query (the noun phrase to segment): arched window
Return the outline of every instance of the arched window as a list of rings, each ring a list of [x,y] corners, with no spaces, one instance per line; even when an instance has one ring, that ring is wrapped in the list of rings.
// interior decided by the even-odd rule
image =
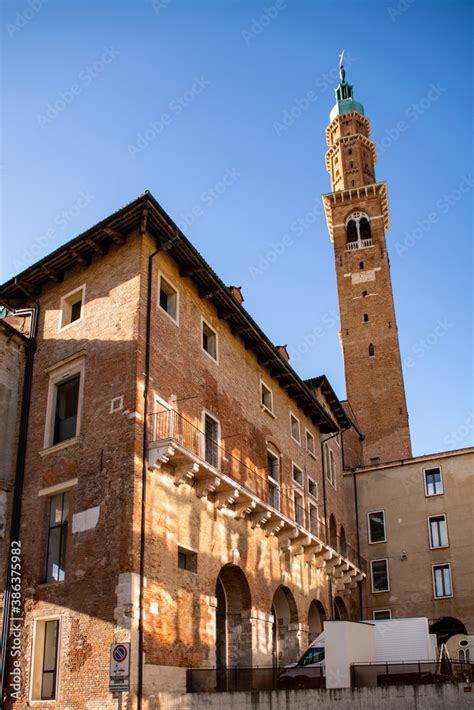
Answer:
[[[363,320],[364,322],[368,322],[369,321],[369,317],[367,313],[364,313]]]
[[[375,355],[375,349],[373,344],[371,342],[368,349],[369,355],[369,357],[374,357]]]
[[[359,263],[359,267],[360,269],[364,269],[364,262],[362,261],[360,262]]]
[[[350,220],[347,224],[346,229],[347,238],[347,242],[357,242],[358,240],[358,234],[356,222],[354,220]]]
[[[369,294],[368,293],[367,291],[363,291],[362,294],[363,297],[365,297]]]
[[[356,211],[351,214],[346,221],[346,232],[347,242],[358,242],[360,243],[364,240],[371,239],[371,229],[368,215],[364,212]]]
[[[363,217],[360,221],[359,226],[360,234],[360,238],[363,240],[372,238],[371,237],[371,231],[369,222],[367,218]]]

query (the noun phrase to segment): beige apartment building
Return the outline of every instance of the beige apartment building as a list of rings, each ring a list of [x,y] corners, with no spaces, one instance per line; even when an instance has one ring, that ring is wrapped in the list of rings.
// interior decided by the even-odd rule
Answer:
[[[109,646],[114,642],[131,642],[130,692],[124,697],[127,708],[158,708],[157,692],[185,690],[187,668],[241,668],[280,665],[295,661],[328,619],[418,614],[435,621],[455,617],[473,635],[472,583],[467,560],[472,558],[472,529],[467,518],[472,492],[472,450],[412,459],[385,233],[389,227],[387,186],[374,180],[375,149],[362,105],[356,102],[343,70],[327,133],[332,192],[322,196],[335,249],[348,400],[341,403],[324,374],[303,381],[293,369],[285,346],[273,345],[244,307],[241,288],[224,284],[148,191],[0,287],[0,300],[14,315],[4,318],[2,334],[11,330],[19,313],[31,308],[26,338],[12,333],[28,354],[23,370],[9,376],[9,390],[24,393],[10,407],[17,446],[8,457],[15,477],[5,484],[7,518],[2,567],[8,570],[21,542],[21,602],[14,595],[14,574],[7,574],[3,618],[3,687],[10,706],[67,709],[117,707],[109,688]],[[19,634],[7,620],[18,617]]]

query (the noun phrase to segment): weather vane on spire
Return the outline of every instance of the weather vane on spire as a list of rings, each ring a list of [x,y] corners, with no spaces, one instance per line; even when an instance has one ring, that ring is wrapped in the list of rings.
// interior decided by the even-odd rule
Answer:
[[[343,66],[344,50],[344,48],[339,56],[339,70],[341,82],[344,83],[345,81],[345,70]]]

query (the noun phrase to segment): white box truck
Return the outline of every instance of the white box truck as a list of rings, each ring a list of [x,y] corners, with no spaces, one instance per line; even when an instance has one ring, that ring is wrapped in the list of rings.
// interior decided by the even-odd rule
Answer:
[[[287,666],[281,674],[280,679],[283,687],[305,687],[320,675],[326,675],[326,687],[349,687],[350,664],[356,663],[388,663],[408,661],[437,661],[437,647],[436,636],[429,633],[428,618],[418,617],[386,620],[370,620],[361,622],[339,621],[327,621],[324,625],[324,630],[311,644],[297,663]],[[337,679],[334,685],[331,679]]]

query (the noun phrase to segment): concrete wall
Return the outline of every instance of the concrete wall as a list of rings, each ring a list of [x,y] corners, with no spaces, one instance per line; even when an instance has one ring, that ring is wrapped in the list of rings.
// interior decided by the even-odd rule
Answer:
[[[472,708],[473,693],[465,693],[462,685],[445,684],[441,685],[414,686],[328,690],[304,690],[249,693],[181,694],[158,694],[154,700],[149,701],[147,710],[220,710],[224,708],[228,710],[285,710],[315,710],[337,710],[398,710],[402,707],[406,710],[467,710]]]

